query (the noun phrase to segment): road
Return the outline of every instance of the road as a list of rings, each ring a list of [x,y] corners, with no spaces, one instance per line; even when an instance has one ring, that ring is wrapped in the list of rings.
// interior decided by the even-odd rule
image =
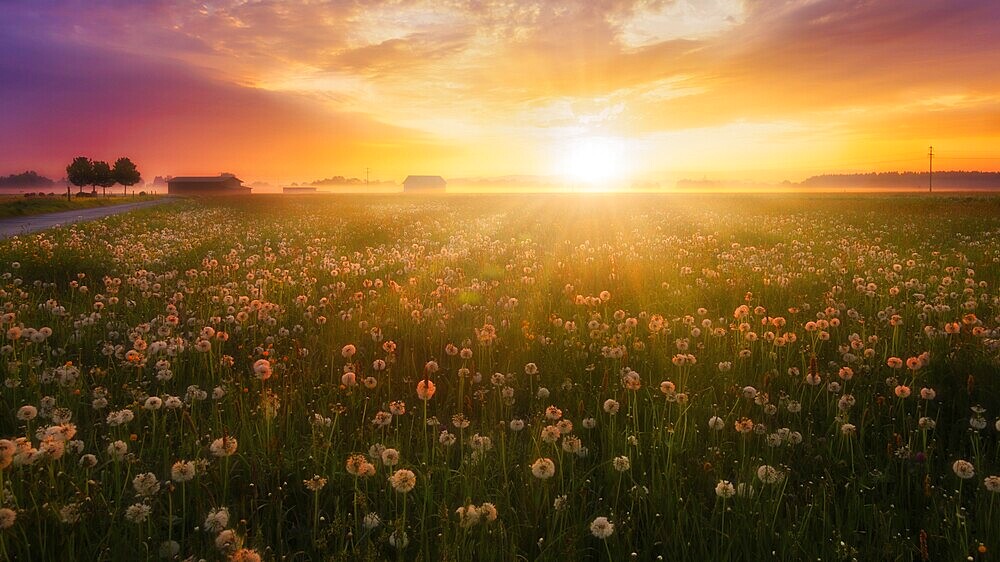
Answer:
[[[47,229],[68,224],[93,220],[138,209],[165,203],[169,199],[159,199],[154,200],[61,212],[0,219],[0,239]]]

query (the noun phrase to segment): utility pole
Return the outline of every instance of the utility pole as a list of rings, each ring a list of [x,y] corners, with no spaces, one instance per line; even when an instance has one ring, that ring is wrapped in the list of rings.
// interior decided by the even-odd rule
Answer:
[[[929,160],[929,192],[932,192],[933,165],[933,146],[930,146],[928,154]]]

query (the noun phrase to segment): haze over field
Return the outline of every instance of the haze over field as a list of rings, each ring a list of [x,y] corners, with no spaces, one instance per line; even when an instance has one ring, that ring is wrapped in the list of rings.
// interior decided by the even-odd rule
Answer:
[[[926,169],[927,145],[935,144],[940,169],[1000,170],[1000,73],[998,67],[1000,4],[992,0],[916,1],[596,0],[591,2],[466,0],[280,1],[132,2],[110,0],[94,2],[5,2],[0,31],[0,174],[32,169],[58,179],[67,161],[81,153],[108,160],[129,153],[147,177],[232,171],[247,181],[284,185],[338,175],[397,182],[410,173],[495,180],[500,177],[556,178],[566,183],[603,186],[670,185],[683,178],[763,182],[798,181],[817,173]]]

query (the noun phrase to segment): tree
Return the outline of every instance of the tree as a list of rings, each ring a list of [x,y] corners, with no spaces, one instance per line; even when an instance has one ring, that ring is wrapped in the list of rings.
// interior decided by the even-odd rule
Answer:
[[[142,178],[134,163],[128,157],[121,157],[116,160],[112,172],[115,182],[123,186],[127,196],[127,188],[140,182]]]
[[[70,183],[79,187],[79,192],[82,193],[82,188],[87,185],[92,185],[94,177],[94,170],[93,163],[88,157],[80,156],[74,159],[71,164],[67,166],[66,170],[67,174],[67,178]]]
[[[94,187],[93,192],[96,193],[96,187],[101,186],[104,190],[104,196],[106,196],[106,188],[114,185],[115,181],[111,168],[107,162],[103,161],[95,161],[93,164],[93,171],[92,184]]]

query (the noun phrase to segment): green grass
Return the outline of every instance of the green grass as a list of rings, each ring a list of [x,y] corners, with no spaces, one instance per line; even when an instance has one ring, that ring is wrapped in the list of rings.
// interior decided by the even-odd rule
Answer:
[[[1000,548],[1000,495],[986,487],[1000,471],[1000,198],[952,196],[557,196],[247,198],[187,200],[0,243],[0,439],[21,440],[22,453],[0,472],[0,506],[16,513],[16,522],[0,532],[0,548],[11,560],[155,559],[162,548],[177,547],[177,559],[252,559],[246,548],[268,560],[960,560],[989,560]],[[456,509],[491,503],[498,519],[464,527]],[[414,472],[417,484],[408,494],[394,490],[388,479],[399,468]],[[227,535],[205,529],[208,513],[228,508]],[[194,480],[172,481],[172,467],[182,460],[198,464]],[[346,465],[353,454],[373,464],[374,476],[354,476]],[[555,474],[539,480],[530,468],[541,457],[553,460]],[[233,456],[215,456],[212,443],[225,437],[239,443]],[[608,538],[595,538],[589,527],[600,516],[615,524]],[[160,489],[144,496],[134,478],[152,472]],[[572,422],[552,444],[542,435],[558,419]],[[67,444],[53,434],[58,421],[73,424],[76,433]],[[421,401],[416,386],[427,376],[437,387],[433,398]],[[973,464],[974,477],[960,480],[952,466],[959,459]],[[732,498],[715,494],[722,480],[744,490]],[[382,462],[381,447],[399,451],[398,465]],[[17,416],[25,405],[41,412],[30,421]],[[766,465],[777,469],[780,481],[765,483]],[[407,533],[406,547],[393,546],[394,531]],[[315,492],[305,484],[316,475],[327,483]],[[128,448],[121,458],[108,451],[118,440]],[[395,408],[384,428],[372,422]],[[146,406],[176,398],[176,408]],[[265,360],[272,376],[254,374]],[[132,421],[114,423],[126,409]],[[914,366],[892,367],[890,357]]]
[[[155,196],[123,196],[87,198],[74,198],[70,202],[64,197],[34,197],[28,198],[18,195],[0,196],[0,219],[93,208],[119,204],[143,201],[155,198]]]

